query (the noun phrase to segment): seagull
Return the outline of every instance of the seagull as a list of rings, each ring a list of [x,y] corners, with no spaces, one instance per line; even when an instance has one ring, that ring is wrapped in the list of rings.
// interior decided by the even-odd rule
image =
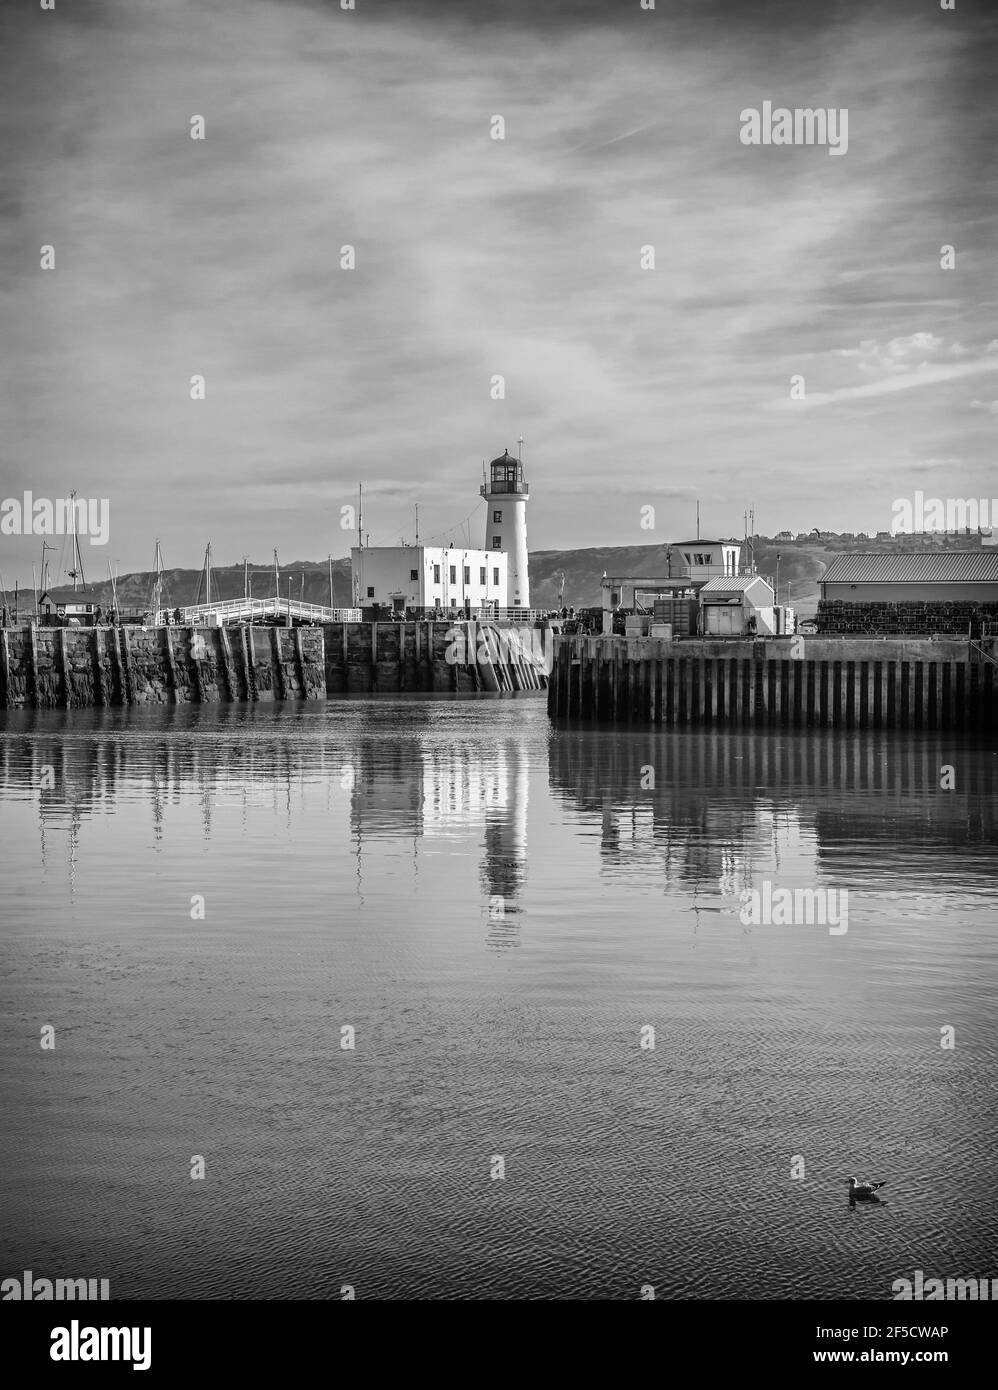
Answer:
[[[887,1184],[883,1181],[877,1182],[871,1182],[865,1181],[859,1182],[851,1176],[848,1180],[849,1188],[849,1197],[850,1203],[857,1201],[881,1202],[881,1200],[877,1195],[878,1190]]]

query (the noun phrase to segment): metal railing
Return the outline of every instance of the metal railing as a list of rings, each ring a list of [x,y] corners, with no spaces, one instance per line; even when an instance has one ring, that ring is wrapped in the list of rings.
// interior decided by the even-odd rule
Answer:
[[[533,622],[542,618],[547,618],[548,610],[538,610],[527,608],[508,607],[499,609],[493,614],[502,620],[521,622]]]
[[[297,618],[314,623],[327,622],[361,622],[361,610],[356,608],[332,608],[291,599],[270,597],[266,599],[253,599],[239,598],[180,608],[180,626],[201,626],[207,618],[217,615],[220,622],[237,622],[272,617]],[[175,608],[162,608],[155,612],[155,625],[161,626],[174,621]]]

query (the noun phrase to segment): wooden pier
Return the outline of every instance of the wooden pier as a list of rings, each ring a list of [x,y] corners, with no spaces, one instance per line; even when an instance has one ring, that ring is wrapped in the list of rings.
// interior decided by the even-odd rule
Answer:
[[[912,639],[892,638],[858,640],[812,637],[719,640],[693,639],[679,641],[618,637],[556,637],[548,693],[548,710],[553,718],[608,723],[718,726],[942,729],[947,728],[998,728],[998,641],[978,642],[955,638]]]

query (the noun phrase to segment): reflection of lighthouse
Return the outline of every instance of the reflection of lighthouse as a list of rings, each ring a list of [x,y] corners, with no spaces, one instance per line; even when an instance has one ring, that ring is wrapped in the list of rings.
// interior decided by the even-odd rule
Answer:
[[[513,742],[497,749],[497,763],[502,772],[505,796],[485,806],[485,851],[481,867],[483,887],[491,899],[501,897],[508,913],[515,905],[525,878],[527,846],[528,778],[527,764],[522,748]]]
[[[480,876],[490,946],[518,945],[518,899],[525,880],[527,857],[528,766],[524,750],[513,740],[497,746],[484,761],[478,748],[464,745],[423,749],[423,790],[421,819],[426,835],[464,836],[471,827],[481,827],[484,845]]]
[[[521,459],[510,456],[508,450],[490,463],[487,481],[482,484],[480,491],[486,502],[486,511],[483,547],[484,551],[498,551],[507,553],[508,577],[508,605],[513,608],[530,608],[526,521],[526,505],[529,498],[529,487],[524,481]]]

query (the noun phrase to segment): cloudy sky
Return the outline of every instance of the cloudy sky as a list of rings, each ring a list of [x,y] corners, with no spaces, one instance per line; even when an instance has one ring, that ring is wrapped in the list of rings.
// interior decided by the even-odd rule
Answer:
[[[157,535],[169,565],[196,565],[210,536],[216,561],[341,557],[354,538],[339,522],[361,479],[371,544],[412,537],[412,503],[419,502],[423,538],[482,538],[481,463],[523,435],[532,548],[661,542],[690,533],[699,496],[705,533],[741,534],[744,510],[754,502],[758,529],[886,529],[899,496],[997,496],[998,316],[995,312],[995,20],[974,3],[779,3],[580,0],[357,0],[353,13],[328,0],[60,0],[50,12],[25,0],[0,18],[0,127],[5,145],[0,196],[0,313],[3,335],[0,495],[108,497],[112,541],[83,551],[88,570],[149,568]],[[741,143],[741,110],[763,104],[848,108],[848,151]],[[29,580],[38,540],[0,537],[3,578]],[[206,400],[190,400],[190,376],[205,375]],[[56,269],[40,270],[41,245],[55,245]],[[956,269],[940,268],[940,247],[955,245]],[[340,269],[342,245],[356,247],[356,269]],[[192,116],[204,116],[206,140],[189,139]],[[656,507],[654,533],[639,525],[646,504]],[[790,400],[790,379],[800,374],[806,399]],[[494,115],[505,119],[505,140],[489,138]],[[655,270],[640,267],[643,246],[655,247]],[[505,400],[491,399],[493,376],[505,377]]]

